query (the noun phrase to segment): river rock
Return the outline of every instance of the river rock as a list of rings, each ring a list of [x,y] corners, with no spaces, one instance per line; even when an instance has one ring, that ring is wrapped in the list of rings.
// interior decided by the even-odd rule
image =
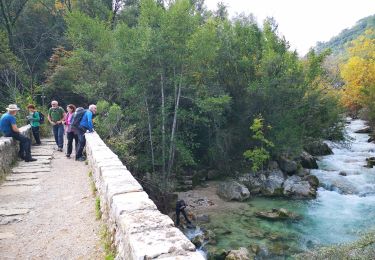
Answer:
[[[283,208],[277,209],[276,210],[275,208],[270,211],[264,211],[256,212],[255,215],[256,217],[271,220],[284,220],[291,219],[293,220],[300,219],[300,216],[287,210]]]
[[[347,176],[347,173],[345,171],[341,171],[340,170],[339,175],[343,176]]]
[[[371,133],[371,127],[367,127],[360,129],[354,132],[355,133],[365,133],[366,134]]]
[[[283,194],[283,188],[282,186],[284,182],[285,178],[285,177],[282,171],[278,170],[275,170],[270,172],[265,182],[264,183],[262,190],[262,194],[268,196],[279,196]]]
[[[316,141],[304,146],[304,150],[308,152],[310,154],[314,156],[321,156],[333,154],[332,150],[331,150],[327,144],[322,142]]]
[[[198,222],[205,223],[209,223],[210,221],[210,219],[208,215],[206,214],[201,214],[196,216],[196,221]]]
[[[301,177],[297,176],[290,176],[284,183],[284,195],[291,198],[298,199],[308,199],[315,198],[316,196],[316,188],[313,188],[308,181],[304,181]]]
[[[262,173],[248,173],[239,178],[239,181],[245,185],[249,190],[251,194],[260,194],[265,183],[267,179],[266,175]]]
[[[213,247],[209,247],[207,250],[207,259],[225,259],[228,253],[225,249],[220,249]]]
[[[356,187],[347,181],[346,181],[344,177],[342,177],[340,178],[334,179],[328,187],[324,187],[328,190],[331,190],[339,192],[341,194],[346,194],[344,195],[353,194],[358,194],[358,191]]]
[[[312,188],[318,189],[317,188],[319,187],[319,183],[320,183],[318,178],[314,175],[308,175],[304,177],[303,180],[308,181],[308,182]]]
[[[318,169],[318,165],[315,157],[311,155],[305,151],[303,151],[300,156],[300,160],[302,167],[309,169]]]
[[[217,189],[217,194],[222,198],[226,200],[234,200],[243,201],[249,198],[250,197],[250,193],[248,189],[243,185],[235,181],[228,181],[230,182],[226,182],[220,183]]]
[[[204,235],[202,234],[198,234],[200,235],[195,236],[192,240],[191,242],[198,248],[200,248],[203,244],[205,240]]]
[[[225,260],[250,260],[250,254],[248,250],[246,248],[242,247],[237,250],[231,250],[227,256],[226,256]]]
[[[280,156],[278,159],[278,163],[281,170],[286,173],[291,175],[295,173],[297,171],[298,165],[296,162],[284,156]]]
[[[373,167],[375,164],[375,157],[368,157],[370,158],[366,158],[367,163],[367,167],[369,168],[373,168]]]
[[[367,141],[367,142],[371,143],[369,142],[374,142],[375,140],[375,139],[372,135]]]
[[[211,230],[204,230],[204,239],[209,242],[207,243],[211,245],[215,245],[217,244],[216,237],[215,233]]]

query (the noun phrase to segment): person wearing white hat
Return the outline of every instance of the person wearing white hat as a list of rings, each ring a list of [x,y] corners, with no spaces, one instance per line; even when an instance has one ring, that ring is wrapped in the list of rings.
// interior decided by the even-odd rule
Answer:
[[[16,104],[10,104],[6,109],[8,112],[2,115],[1,119],[0,120],[0,131],[3,132],[4,136],[7,137],[12,137],[20,142],[19,157],[28,162],[36,161],[36,159],[32,158],[31,155],[31,139],[21,134],[16,124],[16,120],[15,116],[19,110],[20,110]]]

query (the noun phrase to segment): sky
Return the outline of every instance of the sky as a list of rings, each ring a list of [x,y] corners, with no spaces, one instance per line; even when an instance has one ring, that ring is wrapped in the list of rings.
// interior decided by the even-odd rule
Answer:
[[[296,49],[301,57],[308,52],[309,48],[314,46],[319,41],[327,41],[338,34],[344,29],[354,26],[356,22],[362,18],[375,14],[375,0],[273,0],[205,0],[206,6],[211,10],[216,10],[217,2],[223,2],[228,8],[230,17],[243,13],[248,14],[252,13],[260,25],[266,17],[274,17],[279,26],[279,33],[284,36],[291,46],[292,51]]]

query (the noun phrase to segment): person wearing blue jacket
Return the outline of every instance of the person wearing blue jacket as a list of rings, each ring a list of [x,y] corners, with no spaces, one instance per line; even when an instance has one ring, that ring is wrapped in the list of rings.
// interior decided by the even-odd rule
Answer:
[[[85,133],[91,133],[94,131],[93,124],[93,118],[96,113],[97,108],[96,105],[90,105],[89,108],[84,114],[81,119],[78,131],[78,147],[76,155],[76,160],[79,161],[85,161],[86,159],[83,155],[83,151],[86,144],[85,135]]]
[[[8,112],[2,115],[0,121],[0,130],[4,135],[6,137],[11,137],[20,142],[19,145],[20,148],[18,153],[19,157],[27,162],[32,162],[37,160],[31,156],[31,139],[22,134],[16,124],[16,113],[20,110],[16,104],[11,104],[6,108]],[[3,151],[6,152],[8,151]]]

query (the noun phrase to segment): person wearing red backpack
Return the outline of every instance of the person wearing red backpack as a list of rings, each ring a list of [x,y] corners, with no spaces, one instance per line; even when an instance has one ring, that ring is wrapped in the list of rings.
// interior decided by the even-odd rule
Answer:
[[[29,104],[27,107],[29,114],[27,117],[28,121],[29,120],[32,130],[33,135],[36,143],[34,145],[38,146],[41,145],[40,136],[40,113],[38,112],[33,104]]]

